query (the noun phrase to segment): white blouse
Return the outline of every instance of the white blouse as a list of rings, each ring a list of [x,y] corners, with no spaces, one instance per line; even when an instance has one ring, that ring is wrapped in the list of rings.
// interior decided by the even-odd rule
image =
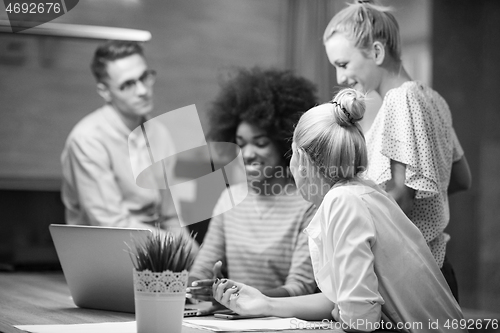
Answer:
[[[366,134],[366,138],[368,153],[368,163],[367,176],[385,189],[386,182],[391,179],[390,161],[394,160],[406,164],[405,185],[417,191],[413,208],[409,215],[410,220],[419,228],[428,244],[439,266],[443,264],[446,246],[449,236],[443,232],[449,221],[449,206],[447,192],[453,162],[460,160],[464,154],[452,125],[452,117],[446,101],[436,92],[429,87],[419,82],[409,81],[398,87],[387,92],[382,105],[371,127]]]
[[[335,320],[350,324],[355,329],[369,331],[382,319],[396,328],[407,323],[422,323],[422,330],[415,324],[409,329],[402,327],[401,331],[414,332],[428,330],[429,321],[439,323],[439,330],[449,332],[443,325],[449,320],[463,318],[460,307],[454,298],[421,233],[407,217],[392,198],[370,181],[357,180],[337,184],[328,192],[306,230],[309,237],[309,245],[315,278],[320,289],[336,306],[332,314]]]

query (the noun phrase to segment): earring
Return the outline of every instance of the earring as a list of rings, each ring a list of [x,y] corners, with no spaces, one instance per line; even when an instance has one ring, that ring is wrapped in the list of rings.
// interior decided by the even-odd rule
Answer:
[[[303,166],[299,166],[299,172],[303,175],[307,174],[306,173],[306,168]]]

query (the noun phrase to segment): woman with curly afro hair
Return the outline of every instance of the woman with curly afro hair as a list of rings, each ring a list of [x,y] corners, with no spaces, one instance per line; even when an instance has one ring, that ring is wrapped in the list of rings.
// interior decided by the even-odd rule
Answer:
[[[251,69],[239,69],[223,83],[219,94],[213,102],[209,111],[210,132],[208,136],[210,141],[235,143],[241,148],[248,183],[230,187],[232,192],[249,189],[246,199],[235,207],[218,216],[213,217],[199,253],[190,272],[191,285],[188,290],[188,297],[214,301],[214,306],[200,313],[209,313],[221,307],[212,298],[212,287],[215,278],[230,278],[251,285],[269,297],[286,297],[313,293],[316,287],[308,249],[307,236],[303,233],[315,211],[314,206],[304,200],[298,190],[288,169],[294,125],[305,111],[316,105],[316,88],[311,82],[288,71],[255,67]],[[217,203],[216,210],[231,204],[224,192]],[[221,274],[222,265],[226,276]]]

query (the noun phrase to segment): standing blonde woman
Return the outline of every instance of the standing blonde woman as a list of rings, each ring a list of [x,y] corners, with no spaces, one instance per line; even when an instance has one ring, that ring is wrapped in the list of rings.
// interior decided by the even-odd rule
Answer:
[[[435,259],[458,300],[458,289],[453,271],[445,256],[446,244],[450,239],[449,235],[443,232],[450,219],[448,195],[457,191],[469,189],[471,181],[469,168],[463,151],[453,128],[450,110],[444,99],[435,91],[423,83],[412,80],[402,65],[401,58],[401,47],[398,23],[387,7],[374,5],[371,1],[361,1],[345,8],[334,16],[326,28],[323,38],[329,61],[336,67],[338,83],[351,86],[364,92],[375,91],[383,98],[383,103],[370,129],[366,134],[368,154],[368,176],[388,192],[422,233]]]
[[[287,317],[296,317],[307,320],[334,319],[342,329],[349,331],[372,331],[378,328],[407,332],[467,332],[456,325],[449,325],[463,320],[461,309],[452,294],[420,231],[407,217],[392,197],[372,182],[361,179],[360,175],[366,168],[367,154],[364,136],[357,122],[363,117],[365,106],[363,94],[353,89],[345,89],[340,92],[331,103],[322,104],[307,111],[300,119],[294,132],[290,165],[296,184],[304,198],[319,208],[306,230],[309,237],[309,246],[315,279],[322,293],[286,298],[273,298],[265,296],[254,288],[231,280],[216,281],[213,287],[214,298],[223,305],[241,314]]]

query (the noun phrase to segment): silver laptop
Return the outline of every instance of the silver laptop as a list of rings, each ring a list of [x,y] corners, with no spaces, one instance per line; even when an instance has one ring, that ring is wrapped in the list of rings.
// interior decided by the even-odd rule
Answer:
[[[65,278],[74,302],[78,307],[134,313],[133,267],[126,243],[131,245],[132,237],[140,241],[145,240],[152,232],[146,229],[120,228],[50,224],[49,228]],[[185,309],[184,316],[191,316],[196,315],[197,309]]]
[[[78,307],[126,312],[134,312],[133,267],[126,243],[131,244],[132,238],[143,241],[152,232],[147,229],[135,229],[87,226],[61,225],[51,224],[49,228],[73,301]]]

